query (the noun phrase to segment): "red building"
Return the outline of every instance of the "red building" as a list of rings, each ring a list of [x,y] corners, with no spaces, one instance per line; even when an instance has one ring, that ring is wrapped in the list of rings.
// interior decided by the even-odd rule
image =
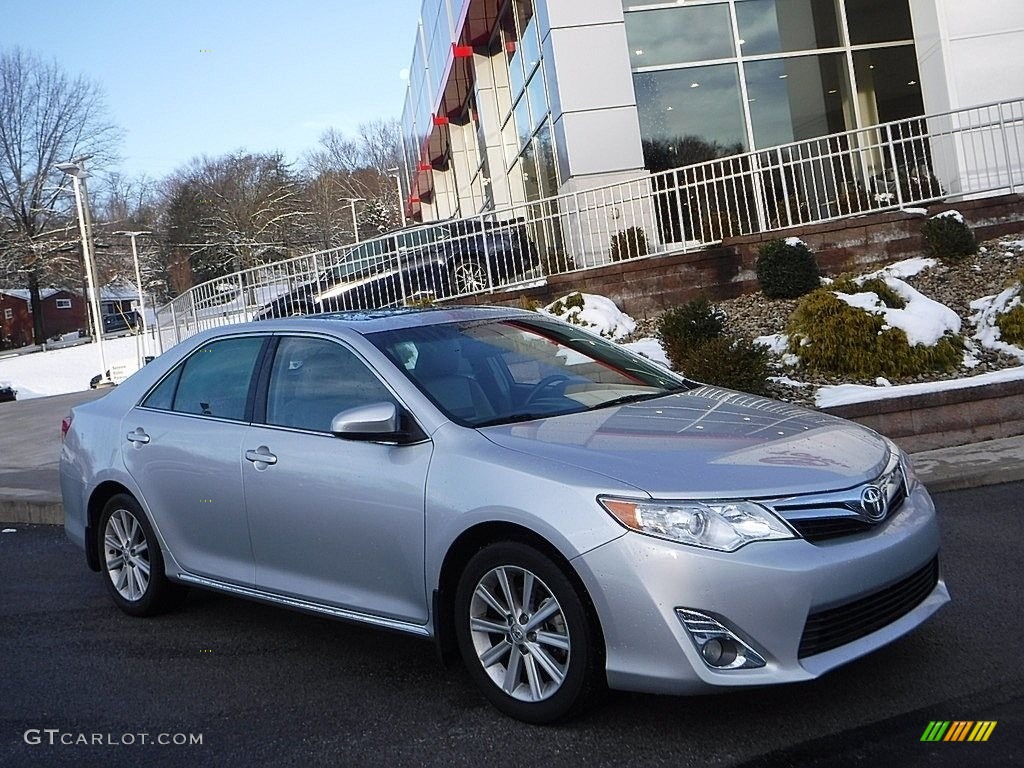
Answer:
[[[42,312],[42,323],[44,338],[39,341],[82,329],[86,326],[85,306],[81,295],[62,289],[40,289]],[[25,346],[36,342],[33,331],[33,317],[28,290],[0,290],[0,348]]]

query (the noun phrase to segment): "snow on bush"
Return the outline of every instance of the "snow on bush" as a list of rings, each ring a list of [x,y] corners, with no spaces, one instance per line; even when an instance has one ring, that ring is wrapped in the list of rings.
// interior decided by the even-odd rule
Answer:
[[[886,327],[904,330],[910,346],[933,346],[948,333],[959,334],[961,327],[961,320],[955,311],[925,296],[905,282],[896,278],[886,277],[883,282],[907,303],[904,309],[887,307],[875,292],[848,294],[837,291],[835,295],[849,305],[883,317]]]
[[[998,294],[981,298],[971,302],[970,307],[976,313],[970,318],[976,329],[973,337],[984,347],[1016,357],[1024,364],[1024,349],[1009,343],[1002,339],[1002,333],[999,324],[1000,317],[1009,314],[1022,304],[1022,285],[1017,283]]]
[[[541,311],[573,324],[586,328],[606,338],[617,340],[633,332],[636,327],[635,320],[619,310],[613,301],[603,296],[576,292],[560,298],[545,307]]]

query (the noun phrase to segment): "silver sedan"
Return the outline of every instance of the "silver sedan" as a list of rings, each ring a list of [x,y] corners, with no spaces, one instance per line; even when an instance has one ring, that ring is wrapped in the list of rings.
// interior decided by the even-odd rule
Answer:
[[[68,534],[103,577],[116,604],[131,615],[151,615],[177,605],[192,586],[431,638],[446,659],[460,655],[484,696],[504,713],[531,722],[550,722],[576,713],[605,688],[686,694],[811,679],[892,641],[919,625],[949,599],[938,562],[939,538],[934,509],[905,455],[890,441],[857,425],[778,402],[694,383],[577,327],[530,312],[492,307],[324,315],[225,327],[194,336],[155,360],[100,400],[76,407],[66,421],[60,472]]]

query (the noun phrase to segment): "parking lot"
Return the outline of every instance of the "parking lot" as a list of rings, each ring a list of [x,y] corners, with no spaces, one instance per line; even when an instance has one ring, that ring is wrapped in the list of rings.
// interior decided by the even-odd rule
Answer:
[[[936,495],[944,539],[943,566],[954,601],[921,629],[884,650],[809,684],[685,700],[615,693],[589,715],[561,727],[539,728],[508,720],[486,705],[461,669],[444,670],[427,642],[210,594],[194,593],[180,612],[148,620],[130,619],[113,606],[101,581],[57,527],[20,527],[0,538],[0,765],[461,765],[902,765],[1019,765],[1024,757],[1024,674],[1018,656],[1023,644],[1020,543],[1024,533],[1019,503],[1024,484],[1016,483]],[[921,735],[930,720],[998,720],[987,743],[921,743]],[[140,745],[142,734],[201,734],[201,745]],[[103,734],[104,744],[82,744],[79,735]],[[40,731],[39,744],[26,744],[27,730]],[[60,729],[51,747],[44,729]]]

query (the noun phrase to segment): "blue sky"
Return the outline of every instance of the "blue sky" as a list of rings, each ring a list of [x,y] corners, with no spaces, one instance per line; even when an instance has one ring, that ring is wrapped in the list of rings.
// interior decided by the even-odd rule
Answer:
[[[299,160],[302,152],[315,146],[321,133],[330,126],[353,134],[359,123],[378,118],[400,117],[406,86],[399,73],[410,65],[421,0],[205,0],[136,0],[132,2],[108,0],[52,0],[44,5],[7,0],[0,16],[0,47],[16,45],[58,62],[70,74],[82,74],[100,82],[105,90],[111,119],[125,130],[121,169],[160,178],[199,154],[214,155],[242,148],[254,151],[281,150],[291,160]]]

